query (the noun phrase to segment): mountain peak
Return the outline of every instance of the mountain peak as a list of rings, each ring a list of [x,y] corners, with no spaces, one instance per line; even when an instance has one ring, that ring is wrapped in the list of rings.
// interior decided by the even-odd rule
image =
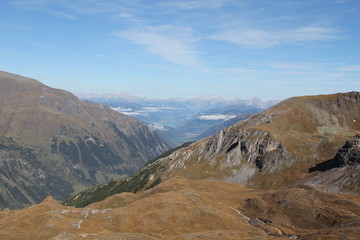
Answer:
[[[25,84],[40,85],[46,86],[39,81],[31,78],[30,78],[15,74],[3,71],[0,71],[0,79],[3,81],[8,81]]]

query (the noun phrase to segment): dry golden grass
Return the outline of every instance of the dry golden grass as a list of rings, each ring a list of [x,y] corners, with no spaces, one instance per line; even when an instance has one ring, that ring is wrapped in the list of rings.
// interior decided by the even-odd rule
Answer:
[[[308,209],[322,211],[330,219],[325,210],[321,210],[326,204],[330,205],[337,201],[338,207],[334,210],[344,222],[359,218],[360,210],[358,203],[349,200],[339,195],[321,193],[311,188],[301,187],[286,189],[279,191],[261,191],[222,182],[203,180],[189,180],[178,176],[159,185],[155,188],[137,194],[125,193],[111,196],[105,200],[80,209],[63,206],[51,199],[46,199],[41,204],[22,210],[0,212],[0,239],[127,239],[252,239],[287,239],[286,234],[293,233],[310,236],[316,233],[321,237],[327,229],[336,237],[343,228],[339,229],[328,227],[325,221],[319,220],[319,226],[303,228],[308,221],[315,219],[317,215]],[[275,208],[279,199],[292,202],[291,208]],[[351,239],[359,237],[354,228],[347,236]],[[254,218],[266,218],[272,220],[272,224],[266,224]],[[269,231],[276,233],[282,231],[282,236],[268,235]],[[247,217],[252,218],[255,223],[250,224]]]

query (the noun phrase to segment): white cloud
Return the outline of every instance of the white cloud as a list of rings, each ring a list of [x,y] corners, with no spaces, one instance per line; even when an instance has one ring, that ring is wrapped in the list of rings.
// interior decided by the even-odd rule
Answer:
[[[130,108],[115,107],[110,107],[114,110],[120,112],[128,112],[133,110]]]
[[[360,71],[360,65],[351,65],[349,66],[345,66],[338,68],[338,70],[343,71]]]
[[[157,123],[153,123],[155,124],[149,124],[149,127],[154,130],[165,131],[166,129],[164,126]]]
[[[48,0],[14,0],[16,1],[11,1],[10,3],[15,6],[20,7],[24,9],[33,10],[38,9],[50,3],[50,1]]]
[[[189,33],[189,29],[185,29],[165,25],[167,26],[153,27],[148,27],[146,31],[128,31],[122,32],[118,35],[123,38],[130,40],[135,43],[145,46],[148,51],[152,53],[160,56],[169,62],[179,65],[183,66],[192,67],[199,66],[200,62],[196,55],[193,45],[195,41]]]
[[[43,10],[47,12],[54,17],[67,19],[72,20],[76,19],[75,18],[75,16],[69,13],[60,11],[53,10],[47,9]]]
[[[225,121],[236,117],[236,115],[229,115],[219,114],[215,114],[213,115],[203,115],[198,117],[198,119],[205,120],[223,120]]]
[[[221,7],[227,2],[229,2],[229,0],[193,0],[189,1],[179,1],[171,2],[171,6],[169,2],[163,5],[168,5],[172,7],[176,7],[186,9],[198,9],[202,8],[206,9],[211,8],[216,8]]]
[[[90,1],[86,0],[63,0],[59,1],[43,0],[15,0],[10,2],[15,6],[26,10],[35,11],[43,11],[48,13],[55,17],[59,17],[69,19],[73,19],[79,14],[91,15],[104,13],[108,14],[110,13],[114,14],[120,12],[126,11],[125,2],[119,2],[104,0],[94,0]],[[56,2],[56,4],[53,3]]]
[[[112,107],[112,109],[123,114],[133,116],[133,115],[142,116],[146,116],[150,113],[166,110],[173,110],[180,109],[182,108],[170,107],[145,107],[141,109],[137,110],[134,110],[130,108],[124,108],[120,106],[121,107]]]
[[[182,108],[170,107],[144,107],[143,109],[148,112],[157,112],[163,110],[173,110],[180,109]]]
[[[232,30],[216,34],[210,37],[215,40],[221,40],[231,42],[237,44],[249,46],[269,46],[274,44],[273,41],[271,34],[268,32],[260,30],[245,30],[241,31]]]
[[[135,111],[130,108],[116,107],[111,107],[113,110],[126,115],[133,116],[135,115],[140,116],[146,116],[147,114],[147,112],[142,110]]]
[[[284,41],[313,41],[326,40],[340,38],[337,36],[338,30],[327,28],[326,28],[310,26],[308,27],[302,27],[294,30],[288,31],[286,31],[281,35],[279,40]]]
[[[291,70],[296,69],[309,69],[310,66],[306,64],[300,64],[284,63],[274,63],[270,65],[272,68],[279,69]]]
[[[296,29],[280,31],[280,32],[260,30],[256,29],[238,30],[231,30],[216,34],[210,37],[211,39],[231,42],[236,44],[243,45],[250,47],[269,47],[285,43],[289,43],[307,41],[317,41],[334,39],[338,38],[338,30],[330,28],[316,27],[311,26],[307,27],[301,27]]]
[[[146,113],[142,111],[134,111],[130,112],[126,111],[119,111],[120,113],[131,116],[137,116],[135,115],[140,116],[147,116],[147,113]]]

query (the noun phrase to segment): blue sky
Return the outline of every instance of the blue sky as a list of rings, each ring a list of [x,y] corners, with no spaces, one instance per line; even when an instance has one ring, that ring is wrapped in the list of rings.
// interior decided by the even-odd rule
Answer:
[[[360,90],[360,0],[176,0],[170,1],[146,0],[1,0],[0,5],[0,70],[11,72],[37,79],[50,86],[75,92],[114,93],[129,93],[134,95],[155,98],[182,97],[188,98],[203,96],[231,98],[244,98],[281,99],[297,95],[322,94]]]

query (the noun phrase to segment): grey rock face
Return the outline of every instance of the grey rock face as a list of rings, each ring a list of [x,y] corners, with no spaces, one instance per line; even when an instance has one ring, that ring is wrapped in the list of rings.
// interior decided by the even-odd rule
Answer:
[[[360,184],[359,186],[360,178],[360,135],[356,135],[353,140],[346,141],[343,147],[341,147],[334,158],[330,160],[317,165],[313,170],[321,172],[311,179],[308,183],[316,185],[321,189],[326,191],[333,192],[343,192],[359,194],[360,192]]]
[[[291,158],[282,144],[272,138],[268,132],[260,130],[247,128],[249,129],[244,129],[234,134],[231,134],[231,129],[224,129],[209,140],[202,154],[206,156],[202,159],[214,159],[219,154],[227,154],[225,161],[222,163],[224,167],[229,167],[240,164],[242,161],[251,164],[257,167],[259,171],[266,172],[276,172],[277,167],[282,167],[282,166],[292,162]]]
[[[347,141],[343,147],[339,150],[335,157],[335,161],[339,162],[341,166],[342,165],[355,165],[360,164],[360,134],[357,134],[354,139]]]

